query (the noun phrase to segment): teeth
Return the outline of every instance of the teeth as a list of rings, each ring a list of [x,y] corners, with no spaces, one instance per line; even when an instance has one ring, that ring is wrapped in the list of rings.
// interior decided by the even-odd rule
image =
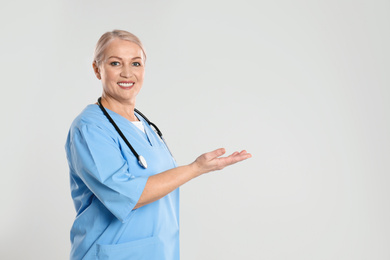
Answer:
[[[117,84],[123,87],[130,87],[135,83],[119,83]]]

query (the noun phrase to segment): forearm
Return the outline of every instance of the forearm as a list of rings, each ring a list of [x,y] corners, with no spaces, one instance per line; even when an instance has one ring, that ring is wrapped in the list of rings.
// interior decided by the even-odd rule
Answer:
[[[144,189],[138,202],[134,208],[138,208],[155,201],[163,197],[187,182],[201,174],[199,170],[194,164],[190,164],[185,166],[180,166],[158,174],[149,177]]]
[[[214,151],[200,155],[193,163],[175,168],[149,177],[144,189],[138,202],[134,208],[138,208],[155,201],[163,197],[190,180],[202,174],[216,170],[220,170],[229,165],[231,165],[251,157],[251,155],[244,150],[240,152],[235,152],[229,156],[225,157],[219,157],[225,153],[225,148],[221,148]]]

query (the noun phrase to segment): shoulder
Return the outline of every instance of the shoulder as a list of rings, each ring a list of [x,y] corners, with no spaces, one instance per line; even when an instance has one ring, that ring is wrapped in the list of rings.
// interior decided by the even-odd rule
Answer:
[[[108,132],[110,133],[112,131],[111,126],[109,122],[98,106],[94,104],[91,104],[86,107],[74,120],[71,125],[70,129],[70,133],[79,132],[83,132],[87,129],[97,129],[104,132]]]
[[[74,120],[71,126],[71,130],[73,128],[81,128],[85,126],[100,125],[106,121],[104,115],[101,111],[97,105],[91,104],[86,107]]]

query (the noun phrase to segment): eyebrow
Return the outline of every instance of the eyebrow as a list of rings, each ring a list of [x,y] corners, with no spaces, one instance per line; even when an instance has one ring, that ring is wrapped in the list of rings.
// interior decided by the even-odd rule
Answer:
[[[117,56],[111,56],[107,58],[109,59],[114,58],[122,60],[123,59]]]
[[[111,56],[107,59],[115,58],[118,59],[123,60],[123,59],[117,56]],[[132,60],[139,59],[143,59],[140,57],[136,57],[132,58]]]

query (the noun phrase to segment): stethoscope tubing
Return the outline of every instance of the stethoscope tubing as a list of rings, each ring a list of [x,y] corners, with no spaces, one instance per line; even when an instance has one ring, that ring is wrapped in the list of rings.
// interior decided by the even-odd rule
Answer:
[[[115,129],[121,137],[132,152],[137,159],[141,167],[145,169],[147,168],[147,163],[144,157],[143,156],[138,154],[127,139],[111,117],[101,103],[101,97],[99,97],[97,102],[99,106],[103,113],[109,121],[114,127]],[[137,109],[135,107],[134,111],[140,115],[149,125],[153,127],[164,143],[167,149],[170,153],[172,157],[174,157],[173,156],[169,148],[166,143],[162,133],[157,126],[153,123],[142,113]]]

